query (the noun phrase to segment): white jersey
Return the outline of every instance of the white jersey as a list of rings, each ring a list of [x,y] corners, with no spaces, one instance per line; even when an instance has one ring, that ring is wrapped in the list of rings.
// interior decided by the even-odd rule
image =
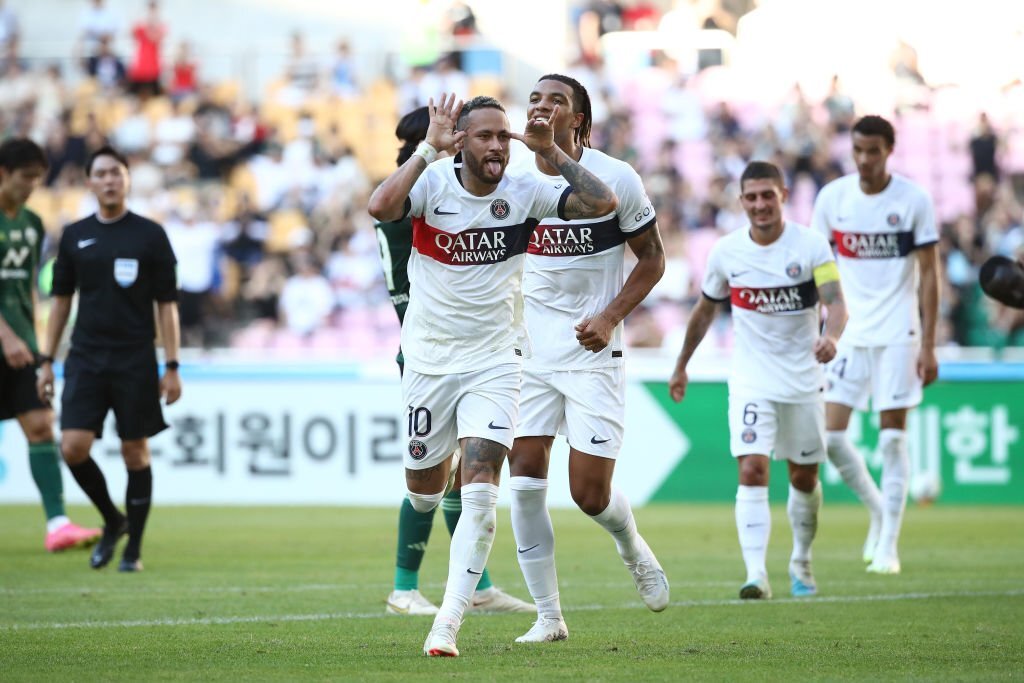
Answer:
[[[413,247],[409,260],[410,300],[401,333],[402,349],[407,367],[421,374],[445,374],[469,372],[520,360],[529,354],[529,341],[523,320],[522,279],[524,256],[531,234],[541,218],[559,215],[571,190],[540,182],[531,174],[508,170],[492,194],[480,198],[466,191],[457,178],[453,157],[430,164],[414,185],[409,196],[409,213],[413,226]]]
[[[574,328],[578,323],[603,311],[621,290],[623,283],[625,241],[655,224],[655,213],[638,174],[627,164],[596,150],[584,148],[579,163],[610,187],[619,198],[618,211],[596,219],[561,220],[557,218],[544,219],[534,231],[527,250],[523,289],[526,305],[526,321],[533,347],[533,355],[526,367],[546,370],[587,369],[618,366],[623,364],[622,323],[615,328],[609,345],[599,353],[588,352],[577,341]],[[561,176],[550,176],[537,169],[534,154],[517,159],[517,167],[531,173],[556,190],[567,186],[567,181]]]
[[[834,260],[829,244],[822,236],[798,224],[787,222],[780,237],[770,245],[762,246],[753,241],[747,229],[738,230],[719,239],[711,250],[702,287],[703,295],[715,301],[731,300],[735,342],[729,386],[730,395],[793,403],[811,401],[822,394],[825,374],[813,354],[813,345],[819,334],[818,292],[813,273],[816,268]]]
[[[861,190],[857,173],[835,180],[824,187],[816,199],[811,227],[834,243],[849,316],[843,336],[843,342],[855,346],[879,346],[920,343],[920,320],[918,298],[918,272],[913,250],[938,242],[932,203],[926,191],[903,176],[893,174],[887,187],[878,194],[868,195]]]

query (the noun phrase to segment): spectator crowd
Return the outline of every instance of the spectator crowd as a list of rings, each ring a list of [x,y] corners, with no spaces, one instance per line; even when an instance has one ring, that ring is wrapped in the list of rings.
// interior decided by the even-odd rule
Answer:
[[[339,350],[354,358],[390,356],[397,345],[397,324],[383,280],[374,227],[364,207],[374,183],[390,171],[395,155],[394,127],[400,114],[442,91],[501,96],[517,124],[526,101],[491,73],[476,72],[458,50],[479,31],[470,5],[455,2],[442,32],[453,51],[361,81],[357,52],[343,35],[328,49],[312,50],[300,32],[280,36],[289,53],[279,76],[253,100],[238,81],[204,79],[200,45],[167,45],[168,30],[157,0],[141,3],[134,23],[114,14],[102,0],[83,0],[79,39],[73,61],[25,60],[20,54],[21,33],[16,9],[0,0],[0,128],[5,136],[28,135],[44,146],[51,162],[47,179],[29,203],[45,219],[51,252],[62,226],[94,209],[83,185],[83,165],[90,151],[111,142],[131,160],[131,209],[164,223],[178,257],[184,344],[188,346]],[[933,195],[940,224],[944,279],[940,344],[958,346],[1024,346],[1024,316],[984,298],[976,284],[979,265],[991,254],[1019,255],[1024,247],[1024,83],[1011,82],[984,103],[966,99],[956,87],[930,85],[918,71],[912,46],[901,45],[886,75],[893,94],[891,110],[866,112],[836,76],[824,96],[808,96],[797,84],[771,101],[747,97],[740,76],[718,56],[703,54],[695,67],[656,49],[642,68],[622,77],[608,68],[600,37],[607,30],[645,29],[663,19],[657,3],[580,2],[572,15],[578,32],[577,60],[563,70],[588,87],[594,104],[594,146],[637,167],[656,209],[668,256],[667,272],[646,303],[626,321],[627,339],[634,347],[677,347],[712,244],[722,234],[745,226],[736,178],[750,159],[771,160],[785,169],[791,191],[789,218],[807,224],[817,189],[851,170],[849,127],[857,116],[874,112],[892,119],[898,132],[891,168],[923,184]],[[706,14],[694,16],[697,30],[734,31],[738,16],[730,2],[701,2]],[[717,340],[721,348],[731,345],[724,324]],[[134,46],[127,60],[116,46]]]

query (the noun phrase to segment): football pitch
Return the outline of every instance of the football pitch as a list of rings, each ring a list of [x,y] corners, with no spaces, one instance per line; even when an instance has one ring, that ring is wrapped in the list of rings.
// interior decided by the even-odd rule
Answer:
[[[460,659],[425,658],[421,648],[432,619],[384,615],[384,600],[392,584],[397,508],[242,508],[154,507],[144,549],[145,572],[119,575],[116,560],[102,572],[89,569],[83,550],[48,556],[42,549],[41,513],[34,505],[1,507],[3,555],[0,576],[0,681],[516,680],[616,681],[739,680],[1024,680],[1024,509],[1011,507],[911,506],[907,512],[899,576],[868,576],[859,557],[867,516],[857,505],[825,505],[813,554],[819,597],[790,599],[786,570],[791,538],[784,506],[774,506],[769,568],[775,599],[753,603],[735,599],[743,576],[731,505],[655,505],[636,510],[639,526],[664,566],[672,586],[672,605],[660,615],[645,610],[606,533],[576,510],[554,511],[562,602],[571,636],[567,642],[532,645],[512,643],[533,623],[531,615],[469,615],[460,633]],[[500,508],[498,534],[489,567],[496,584],[528,600],[516,560],[507,508]],[[439,513],[421,574],[421,590],[436,603],[442,598],[449,540]],[[76,507],[73,519],[95,523],[93,511]]]

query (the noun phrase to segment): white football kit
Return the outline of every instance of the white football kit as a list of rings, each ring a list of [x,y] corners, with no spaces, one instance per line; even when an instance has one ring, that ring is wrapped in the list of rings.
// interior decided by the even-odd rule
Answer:
[[[575,325],[602,312],[621,290],[623,282],[625,241],[655,225],[655,211],[634,168],[597,150],[584,147],[579,163],[609,186],[619,198],[618,211],[599,218],[567,221],[555,218],[544,219],[534,231],[527,248],[523,288],[526,307],[526,322],[532,345],[532,356],[525,362],[517,436],[553,436],[565,433],[572,448],[589,454],[614,458],[621,448],[623,436],[625,384],[621,323],[616,327],[608,346],[597,354],[586,350],[576,339]],[[533,153],[518,160],[517,168],[532,174],[555,191],[565,187],[564,177],[547,175],[538,170]]]
[[[937,243],[938,237],[931,200],[926,191],[903,176],[892,174],[890,184],[881,192],[870,196],[861,190],[857,173],[832,181],[822,189],[815,202],[811,227],[834,243],[849,314],[849,319],[835,358],[829,365],[829,387],[826,400],[865,410],[870,396],[875,410],[916,407],[922,396],[922,382],[915,372],[921,334],[918,298],[918,273],[914,250]]]
[[[732,369],[729,379],[729,420],[732,455],[765,454],[803,464],[822,462],[825,457],[824,402],[824,374],[812,351],[819,332],[818,290],[814,278],[815,269],[835,260],[826,239],[799,224],[787,222],[779,239],[765,247],[754,242],[747,228],[725,235],[712,247],[702,287],[703,296],[715,301],[731,301],[735,336]]]
[[[534,228],[544,218],[560,215],[571,189],[540,182],[531,174],[508,169],[494,192],[481,198],[471,194],[460,183],[452,157],[429,165],[410,191],[408,213],[413,223],[413,248],[409,259],[410,299],[401,333],[405,367],[402,387],[408,415],[408,447],[404,457],[407,469],[427,469],[448,458],[462,437],[483,437],[511,447],[518,408],[521,361],[531,352],[524,321],[521,285],[524,255]]]

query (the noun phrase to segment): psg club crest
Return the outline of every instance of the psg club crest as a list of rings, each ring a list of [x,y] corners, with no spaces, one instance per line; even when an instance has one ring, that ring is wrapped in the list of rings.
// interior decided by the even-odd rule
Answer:
[[[510,205],[505,199],[494,199],[490,205],[490,213],[495,219],[502,220],[506,219],[510,213]]]
[[[757,438],[756,431],[752,428],[747,427],[741,434],[741,438],[744,443],[749,444],[753,443]]]
[[[427,454],[428,450],[426,444],[422,441],[413,439],[415,440],[410,440],[408,448],[410,456],[415,460],[422,460]]]
[[[795,278],[799,277],[802,271],[802,268],[800,264],[796,262],[792,262],[786,266],[786,274],[791,278]]]
[[[887,217],[887,223],[893,227],[897,226],[900,222],[900,218],[899,214],[895,213],[890,213]]]

